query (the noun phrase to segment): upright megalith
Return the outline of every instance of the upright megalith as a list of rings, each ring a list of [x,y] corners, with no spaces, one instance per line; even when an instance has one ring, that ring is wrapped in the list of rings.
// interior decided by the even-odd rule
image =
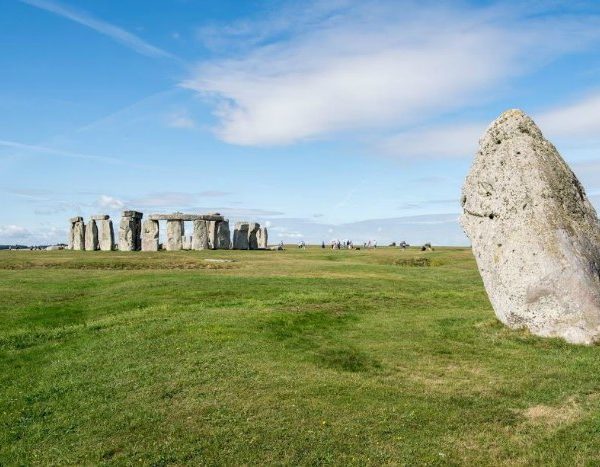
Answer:
[[[561,337],[569,342],[589,344],[600,340],[600,226],[596,213],[578,180],[552,144],[547,141],[533,121],[520,110],[509,110],[493,122],[481,139],[479,150],[463,187],[461,222],[472,243],[473,251],[489,297],[498,318],[511,328],[526,328],[536,335]]]
[[[108,215],[101,216],[93,216],[93,219],[95,219],[98,226],[99,244],[99,249],[103,251],[111,251],[114,247],[114,232],[112,220],[110,220]]]
[[[182,244],[182,237],[184,234],[184,222],[181,220],[167,220],[167,233],[166,250],[170,251],[181,250],[183,245]]]
[[[136,251],[141,249],[141,220],[143,216],[143,213],[135,211],[123,211],[120,224],[119,235],[119,250],[124,251]]]
[[[94,251],[99,249],[98,229],[96,224],[96,220],[92,217],[85,228],[85,250],[90,251]]]
[[[258,249],[267,249],[268,247],[268,232],[266,227],[261,227],[258,231],[256,237],[257,235],[257,239]]]
[[[159,247],[159,221],[148,219],[143,222],[142,229],[141,247],[142,251],[158,251]]]
[[[217,221],[214,221],[210,220],[212,221],[207,221],[207,227],[208,241],[209,249],[217,249]]]
[[[260,224],[256,223],[251,223],[249,224],[248,235],[248,249],[253,250],[259,249],[258,248],[258,241],[257,236],[260,228]]]
[[[181,241],[182,239],[182,249],[185,250],[191,250],[192,248],[192,236],[189,236],[183,235]]]
[[[231,238],[229,224],[229,220],[224,220],[216,222],[216,236],[215,234],[216,239],[215,248],[218,249],[231,249]]]
[[[208,237],[207,221],[202,219],[198,219],[193,221],[192,246],[192,250],[203,250],[209,248]]]
[[[85,250],[85,225],[82,217],[78,216],[70,219],[70,223],[71,225],[69,233],[69,249],[76,250]]]
[[[235,225],[233,237],[233,249],[240,250],[245,250],[249,249],[248,241],[249,223],[247,222],[237,222]]]

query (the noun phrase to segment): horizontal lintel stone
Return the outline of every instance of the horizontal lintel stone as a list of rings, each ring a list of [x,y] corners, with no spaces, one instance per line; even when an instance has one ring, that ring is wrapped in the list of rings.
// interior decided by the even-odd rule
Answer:
[[[214,221],[223,221],[224,217],[220,215],[214,215],[212,214],[204,215],[186,214],[180,213],[176,213],[172,214],[152,214],[147,218],[157,221],[161,220],[190,221],[199,220]]]
[[[130,210],[128,211],[123,211],[122,213],[122,217],[139,218],[140,220],[143,216],[143,213],[141,212]]]
[[[89,218],[92,220],[107,220],[109,219],[109,215],[93,215]]]

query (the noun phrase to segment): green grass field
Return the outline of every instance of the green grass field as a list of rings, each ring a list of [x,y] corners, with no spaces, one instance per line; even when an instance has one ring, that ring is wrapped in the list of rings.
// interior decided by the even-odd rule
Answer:
[[[571,346],[558,340],[535,338],[523,332],[507,330],[496,321],[469,249],[447,248],[425,253],[385,248],[367,251],[292,250],[282,251],[131,252],[0,252],[0,465],[55,464],[228,464],[345,464],[600,465],[600,347]],[[231,262],[205,261],[225,258]]]

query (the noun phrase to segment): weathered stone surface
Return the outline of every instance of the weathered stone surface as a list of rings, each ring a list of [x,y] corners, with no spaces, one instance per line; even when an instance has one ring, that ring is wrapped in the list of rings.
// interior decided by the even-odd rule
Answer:
[[[109,215],[92,215],[91,218],[93,220],[99,221],[100,220],[107,220],[109,219]]]
[[[216,223],[216,249],[231,249],[231,238],[229,224],[229,220],[225,220]]]
[[[217,222],[215,221],[207,221],[207,227],[208,239],[209,249],[216,249],[217,247]]]
[[[131,210],[127,210],[122,212],[122,217],[129,217],[133,218],[140,219],[143,217],[143,213],[141,212]]]
[[[124,251],[135,251],[141,249],[141,216],[134,215],[132,216],[123,216],[121,219],[119,233],[119,250]],[[125,211],[122,213],[134,213],[136,211]]]
[[[219,215],[201,215],[178,213],[171,214],[151,214],[148,218],[152,220],[171,220],[192,221],[199,220],[216,221],[220,221],[224,220],[223,216]]]
[[[258,230],[257,235],[257,240],[258,248],[261,249],[266,249],[268,246],[268,232],[266,227],[262,227]]]
[[[77,216],[72,218],[71,217],[70,221],[72,224],[77,222],[81,222],[83,221],[83,217],[79,216]]]
[[[182,248],[182,237],[184,233],[184,225],[183,221],[177,220],[168,220],[167,223],[167,231],[166,250],[170,251],[181,250]]]
[[[70,222],[69,226],[67,244],[67,249],[69,250],[73,250],[73,246],[74,228],[74,224]]]
[[[185,250],[191,250],[192,248],[192,236],[188,236],[184,235],[183,237],[182,235],[182,249]]]
[[[85,225],[81,217],[80,219],[72,224],[72,250],[85,250]]]
[[[209,248],[208,240],[208,236],[207,223],[205,220],[193,220],[192,250],[201,250]]]
[[[91,219],[85,228],[85,250],[90,251],[94,251],[99,249],[98,230],[95,219]]]
[[[237,222],[235,225],[233,237],[233,249],[240,250],[247,250],[249,247],[248,243],[248,239],[249,223],[247,222]]]
[[[114,237],[114,232],[112,220],[107,219],[105,220],[97,221],[99,233],[99,246],[100,250],[105,251],[111,251],[114,247],[115,242]]]
[[[143,222],[142,230],[141,247],[142,251],[158,251],[159,247],[159,221],[148,219]]]
[[[260,224],[256,223],[251,223],[249,224],[248,235],[248,247],[250,250],[254,250],[258,249],[258,242],[257,235],[260,228]]]
[[[489,297],[498,318],[511,328],[527,328],[535,335],[560,337],[572,343],[589,344],[600,340],[600,226],[595,212],[578,180],[552,144],[547,141],[533,121],[519,110],[508,110],[492,123],[480,141],[480,147],[463,188],[461,222],[472,243],[473,251]]]

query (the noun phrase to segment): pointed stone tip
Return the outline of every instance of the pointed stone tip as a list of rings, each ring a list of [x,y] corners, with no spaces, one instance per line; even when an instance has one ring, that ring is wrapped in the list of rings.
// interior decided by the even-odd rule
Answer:
[[[496,143],[502,140],[511,138],[520,134],[527,134],[534,137],[543,137],[541,131],[534,122],[524,111],[515,108],[506,110],[496,119],[491,123],[483,137],[483,143],[489,143],[488,139],[493,139]]]
[[[512,126],[516,126],[520,125],[524,123],[528,125],[536,125],[533,121],[525,112],[520,109],[509,109],[503,112],[494,122],[494,124]]]
[[[500,118],[504,117],[505,118],[517,118],[528,117],[526,113],[520,109],[516,108],[512,108],[505,111],[500,115]]]

